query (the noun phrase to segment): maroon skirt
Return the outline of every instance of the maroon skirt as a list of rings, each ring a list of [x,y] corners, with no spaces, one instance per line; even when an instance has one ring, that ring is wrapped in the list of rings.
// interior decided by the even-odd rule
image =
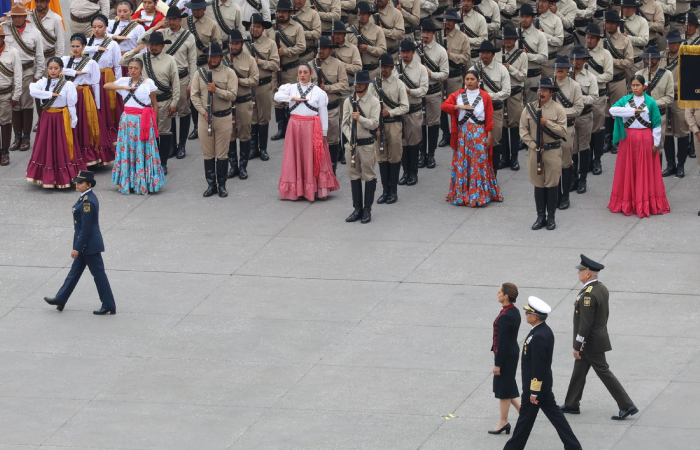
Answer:
[[[77,132],[72,128],[74,145],[73,157],[71,158],[66,136],[63,114],[51,112],[43,111],[34,142],[33,149],[27,171],[27,180],[45,188],[70,188],[72,178],[77,176],[80,170],[87,170],[79,147],[75,144],[77,140]]]

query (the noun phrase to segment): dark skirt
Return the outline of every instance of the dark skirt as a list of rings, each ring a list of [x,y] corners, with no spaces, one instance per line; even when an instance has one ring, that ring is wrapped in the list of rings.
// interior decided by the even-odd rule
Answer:
[[[497,399],[508,399],[517,398],[520,396],[516,380],[516,374],[519,357],[518,353],[513,355],[508,355],[500,369],[501,376],[493,376],[493,391]]]

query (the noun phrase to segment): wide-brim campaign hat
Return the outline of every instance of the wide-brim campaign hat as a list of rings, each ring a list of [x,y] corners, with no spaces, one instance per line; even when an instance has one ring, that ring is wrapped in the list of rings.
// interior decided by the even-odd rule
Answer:
[[[526,3],[527,4],[523,4],[520,8],[520,13],[519,11],[520,16],[524,15],[528,15],[535,16],[536,14],[532,6],[531,5]]]
[[[276,9],[278,11],[293,11],[295,10],[290,0],[280,0]]]
[[[445,11],[443,18],[446,20],[455,20],[460,21],[461,19],[460,15],[459,15],[455,9],[451,8],[447,8]]]
[[[326,31],[330,34],[336,33],[340,33],[345,34],[352,33],[352,31],[347,29],[345,23],[339,20],[334,20],[331,29]]]
[[[691,12],[688,12],[688,23],[691,24],[700,25],[698,21],[698,19],[695,13]]]
[[[192,10],[197,9],[204,9],[211,5],[212,3],[205,0],[192,0],[190,1],[183,6],[186,8],[188,8]]]
[[[369,71],[363,70],[361,70],[355,73],[355,84],[369,84],[375,82],[370,78],[369,73]]]
[[[243,26],[247,29],[249,29],[251,25],[256,23],[260,24],[266,29],[268,29],[272,27],[272,23],[268,21],[265,21],[261,14],[257,13],[253,13],[250,18],[250,21],[244,21],[242,22]]]
[[[657,58],[661,58],[663,57],[661,53],[661,51],[659,47],[655,45],[650,45],[644,50],[646,51],[639,56],[643,59],[647,59],[651,58],[653,59]]]
[[[403,51],[415,51],[417,47],[415,42],[413,40],[409,39],[405,39],[401,41],[400,46],[400,50]]]
[[[243,37],[241,32],[237,29],[233,29],[229,34],[228,37],[228,41],[231,42],[242,42],[248,40]]]
[[[510,26],[505,26],[503,32],[503,39],[518,39],[519,37],[517,32],[515,28]]]
[[[536,92],[538,89],[543,88],[549,89],[552,91],[558,91],[559,89],[558,87],[554,86],[553,82],[551,78],[541,78],[539,84],[530,88],[531,90]]]
[[[165,14],[165,19],[173,19],[184,18],[188,17],[188,14],[184,13],[183,14],[177,6],[170,6],[168,10],[166,16]]]
[[[358,3],[355,10],[357,14],[366,13],[373,13],[375,12],[372,6],[368,3],[364,1]]]
[[[582,254],[580,254],[580,259],[581,261],[575,268],[579,270],[589,270],[593,271],[598,272],[604,269],[604,265],[596,262]]]
[[[93,186],[96,185],[96,181],[94,177],[94,173],[90,171],[85,170],[81,170],[77,176],[71,181],[74,183],[79,183],[86,182],[92,184]]]
[[[334,44],[330,38],[326,36],[321,36],[319,39],[319,46],[322,48],[330,48],[332,49],[339,48],[339,46]]]
[[[537,315],[542,318],[546,318],[549,313],[551,313],[552,309],[546,302],[539,298],[531,295],[528,299],[528,303],[523,309],[528,313],[532,313]]]
[[[666,39],[661,41],[663,43],[675,43],[684,42],[685,40],[681,35],[680,31],[675,29],[671,29],[668,33]]]
[[[604,35],[601,31],[600,27],[596,24],[592,23],[588,25],[587,26],[584,31],[578,30],[577,31],[578,34],[583,35],[590,35],[598,37],[604,37]]]
[[[209,51],[204,53],[210,56],[222,56],[226,55],[226,52],[224,52],[220,44],[212,42],[210,45]]]
[[[495,53],[498,51],[491,41],[487,40],[483,41],[482,42],[478,50],[479,53],[484,52],[491,52]]]
[[[555,68],[570,68],[572,67],[570,63],[569,64],[569,60],[568,56],[557,56],[553,64],[548,66],[548,67]]]
[[[622,22],[622,20],[616,10],[607,10],[605,14],[605,22]]]
[[[164,39],[164,37],[162,33],[158,31],[156,31],[151,34],[148,40],[148,44],[170,44],[173,42],[172,41]]]
[[[581,45],[573,46],[572,53],[568,55],[569,60],[570,59],[588,59],[592,58],[592,56],[586,53],[586,49],[585,47]]]
[[[22,3],[13,3],[13,4],[10,11],[5,13],[5,15],[10,16],[26,16],[31,14],[32,13],[28,12]]]
[[[422,20],[421,19],[420,25],[421,31],[436,31],[441,30],[441,26],[440,28],[432,19],[427,18]]]
[[[387,53],[380,55],[379,62],[380,66],[394,66],[394,61],[391,55]]]
[[[616,0],[614,3],[615,5],[623,7],[636,7],[641,6],[641,2],[640,2],[636,0]]]

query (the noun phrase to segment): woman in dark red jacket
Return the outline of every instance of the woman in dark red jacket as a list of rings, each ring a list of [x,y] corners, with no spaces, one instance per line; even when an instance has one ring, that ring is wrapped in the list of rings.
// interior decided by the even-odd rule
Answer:
[[[146,32],[147,31],[157,26],[159,22],[164,21],[164,15],[156,9],[157,0],[144,0],[142,4],[142,8],[140,8],[132,15],[132,19],[135,20],[143,26]]]
[[[493,108],[491,98],[486,91],[479,89],[479,73],[475,70],[469,70],[465,77],[465,88],[453,93],[442,105],[442,111],[451,116],[451,146],[454,152],[453,156],[450,189],[446,199],[455,205],[475,207],[484,205],[492,201],[503,201],[491,164],[493,119]]]

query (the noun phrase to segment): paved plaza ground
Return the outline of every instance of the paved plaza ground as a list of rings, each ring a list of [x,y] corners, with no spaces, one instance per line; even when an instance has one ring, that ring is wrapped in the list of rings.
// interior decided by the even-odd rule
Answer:
[[[68,271],[73,233],[71,211],[76,192],[43,190],[23,180],[30,153],[11,152],[12,165],[0,169],[0,450],[57,449],[402,450],[501,449],[508,437],[486,435],[498,420],[498,405],[492,394],[491,324],[500,309],[495,297],[499,284],[510,280],[520,287],[519,308],[531,294],[543,298],[554,308],[549,321],[557,340],[554,359],[555,395],[562,402],[574,362],[571,353],[573,301],[580,287],[574,267],[581,252],[605,264],[601,277],[611,292],[611,365],[641,412],[620,424],[609,419],[618,408],[595,375],[590,374],[579,416],[568,417],[585,450],[697,450],[700,440],[699,273],[700,179],[695,160],[688,160],[686,179],[665,178],[672,213],[647,219],[611,214],[606,210],[615,156],[605,154],[603,176],[589,176],[589,193],[572,196],[572,208],[557,213],[557,230],[530,231],[536,213],[526,171],[498,173],[506,202],[479,209],[454,207],[443,200],[449,183],[450,149],[439,149],[437,169],[420,169],[417,187],[400,187],[398,204],[375,206],[371,224],[343,222],[352,209],[345,165],[339,169],[341,189],[324,202],[284,202],[277,199],[277,183],[281,162],[281,142],[271,145],[271,161],[252,160],[247,181],[229,180],[227,199],[201,197],[205,184],[199,141],[193,142],[185,160],[172,160],[166,186],[158,195],[124,196],[110,183],[110,169],[96,171],[106,263],[119,314],[100,318],[91,314],[100,304],[88,271],[62,314],[41,300],[56,293]],[[552,427],[541,414],[528,449],[562,449]],[[530,329],[523,320],[520,342]]]

